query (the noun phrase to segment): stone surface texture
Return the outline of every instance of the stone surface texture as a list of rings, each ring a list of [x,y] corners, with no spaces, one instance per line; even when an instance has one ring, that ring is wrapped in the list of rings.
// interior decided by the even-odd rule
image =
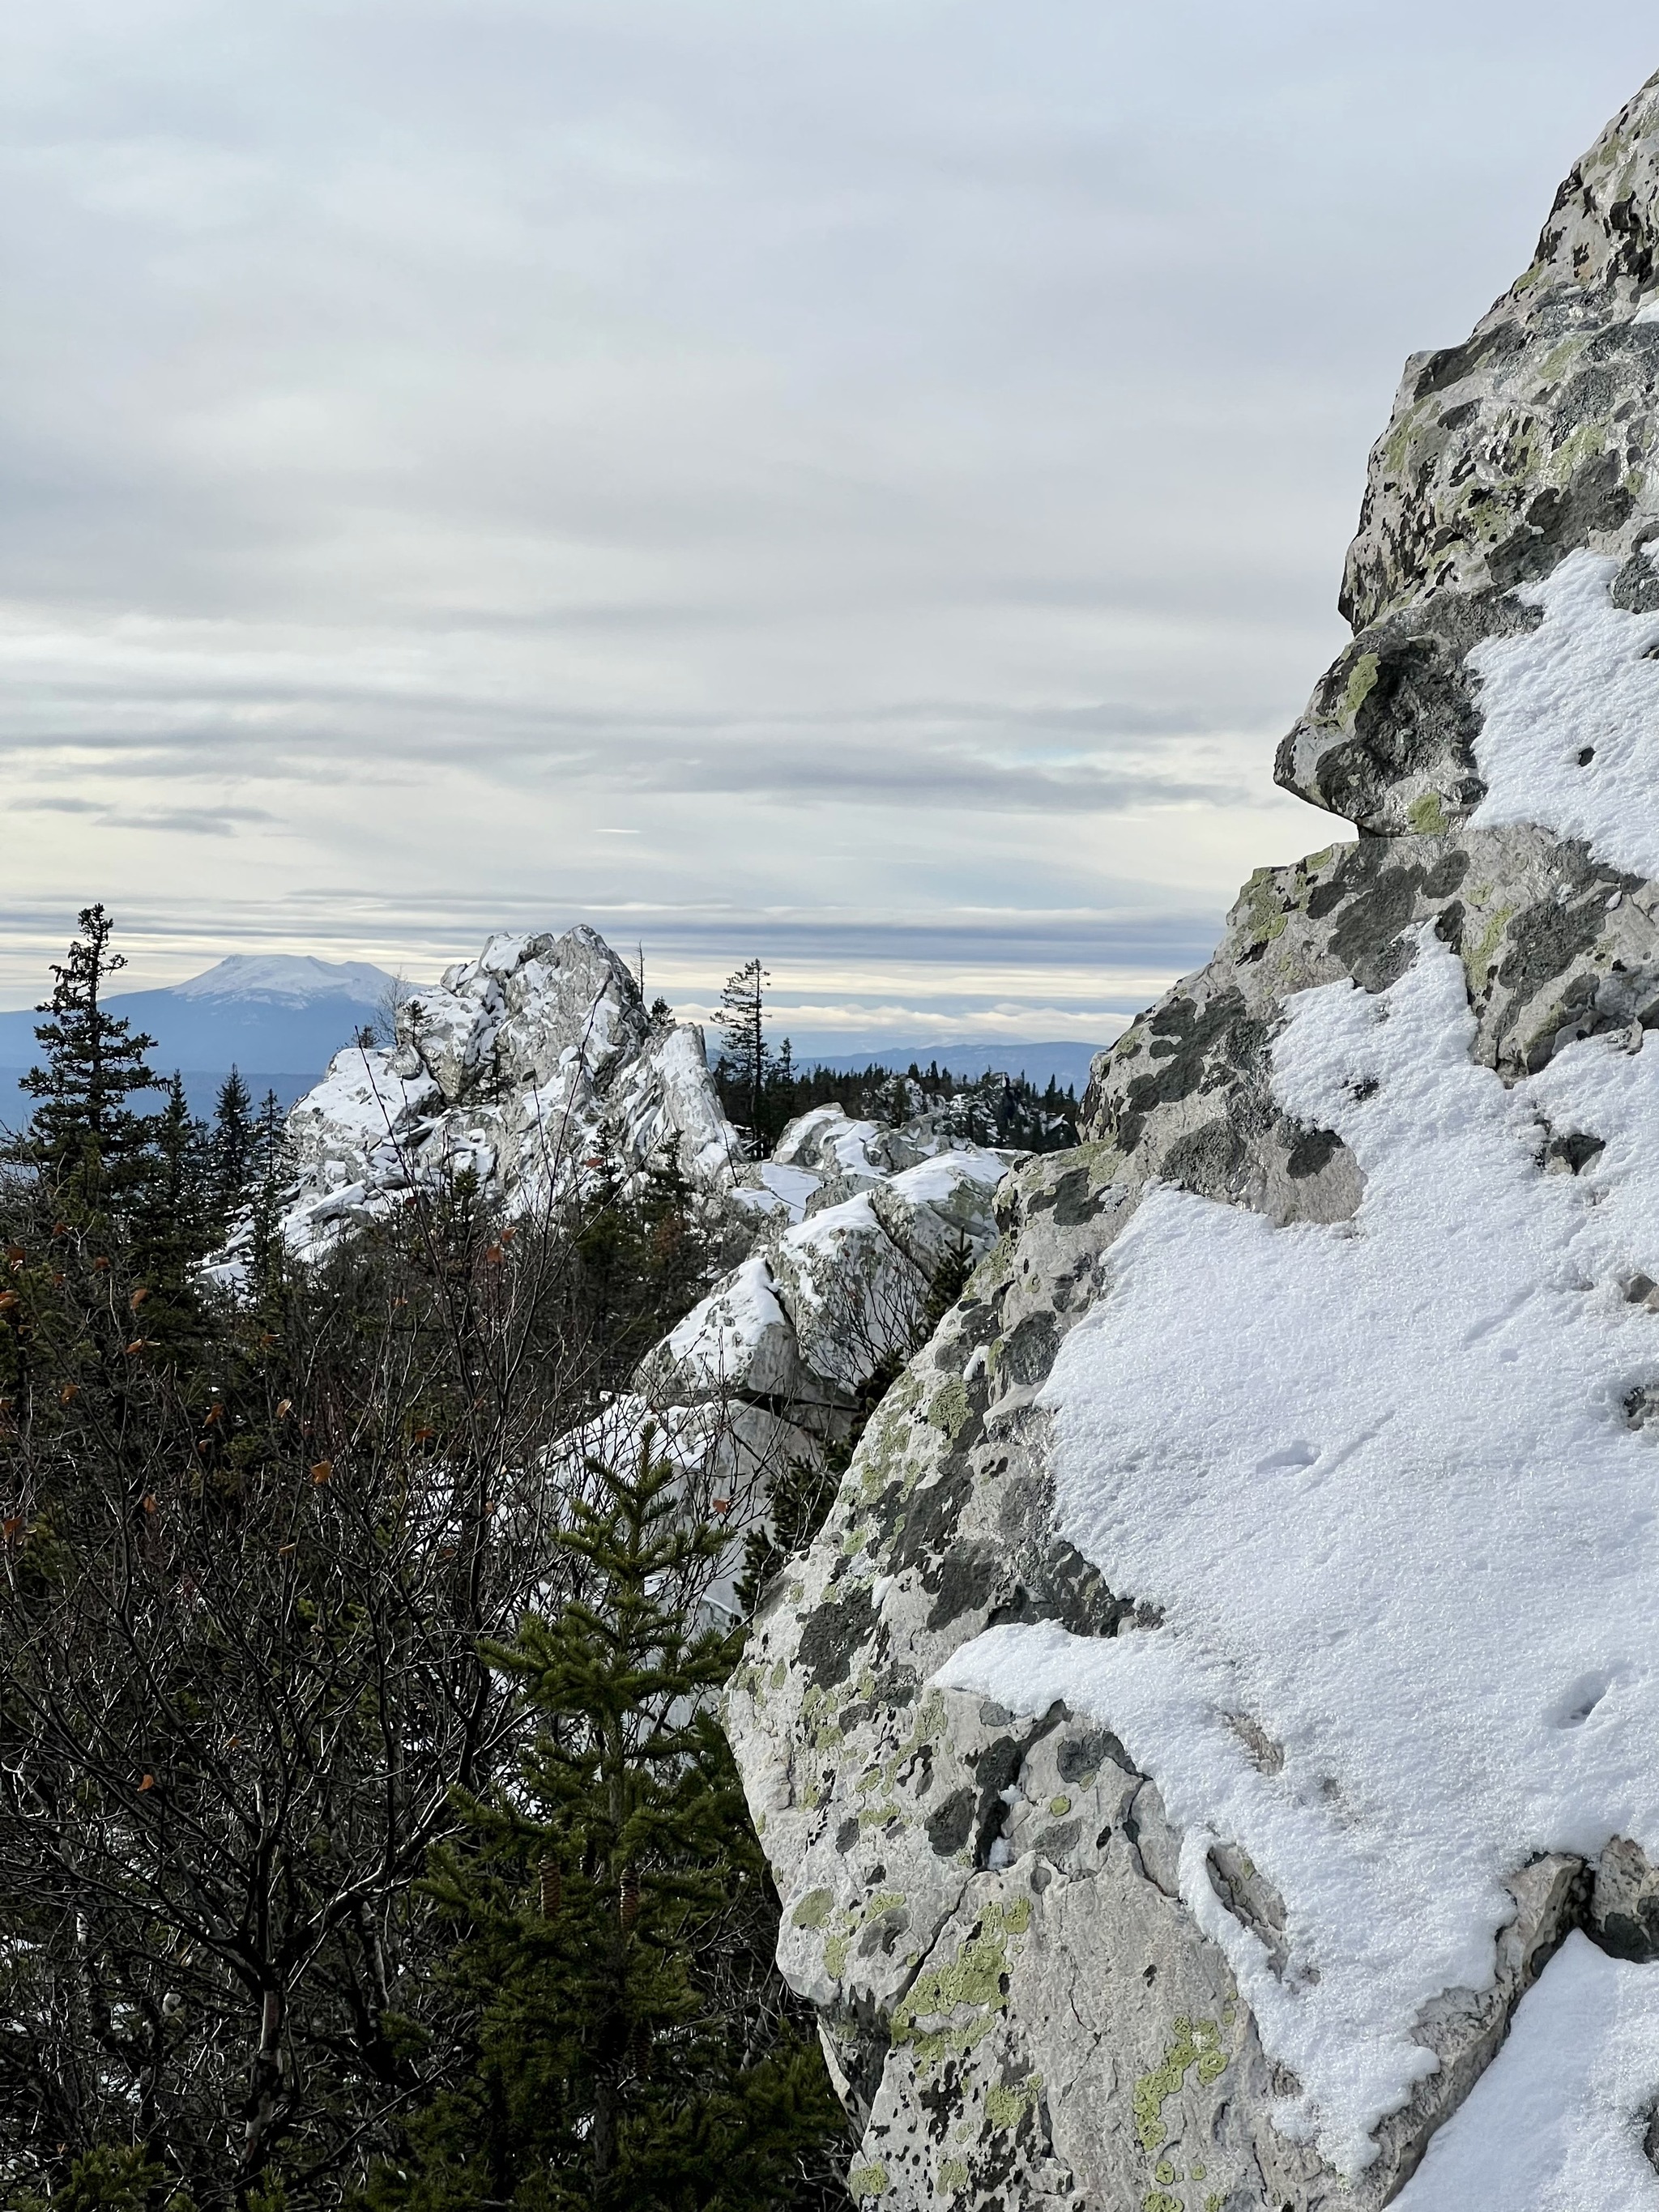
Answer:
[[[1629,1959],[1659,1948],[1659,1881],[1634,1844],[1609,1848],[1599,1869],[1557,1855],[1513,1869],[1514,1920],[1497,1936],[1490,1984],[1446,1990],[1417,2029],[1438,2065],[1377,2131],[1373,2160],[1346,2179],[1274,2129],[1271,2108],[1285,2089],[1218,1951],[1181,1901],[1176,1835],[1155,1787],[1099,1718],[1056,1707],[1035,1723],[932,1680],[948,1656],[991,1624],[1051,1620],[1083,1636],[1157,1635],[1158,1614],[1054,1534],[1048,1419],[1039,1396],[1061,1341],[1104,1290],[1109,1252],[1150,1182],[1168,1182],[1284,1223],[1346,1221],[1362,1197],[1358,1166],[1331,1132],[1297,1125],[1273,1103],[1267,1051],[1291,994],[1346,980],[1379,994],[1403,973],[1423,923],[1462,959],[1480,1060],[1510,1080],[1543,1066],[1568,1039],[1659,1026],[1659,889],[1538,823],[1479,829],[1480,688],[1465,658],[1482,641],[1531,629],[1539,612],[1516,594],[1583,550],[1607,556],[1613,603],[1659,616],[1659,582],[1642,549],[1659,534],[1659,77],[1626,108],[1561,187],[1532,265],[1460,346],[1412,359],[1371,471],[1341,601],[1357,632],[1279,750],[1279,783],[1358,825],[1361,835],[1247,883],[1209,965],[1171,990],[1095,1063],[1079,1148],[1016,1168],[995,1197],[1000,1235],[955,1308],[880,1405],[819,1539],[773,1586],[729,1696],[726,1718],[784,1902],[783,1971],[816,2004],[839,2085],[864,2131],[852,2189],[881,2207],[1162,2212],[1363,2212],[1395,2197],[1502,2042],[1518,1999],[1572,1927]],[[1209,1862],[1217,1896],[1273,1950],[1285,1905],[1242,1855],[1222,1849]],[[1279,1748],[1264,1736],[1248,1749],[1269,1771]],[[1575,1173],[1570,1137],[1548,1166]]]

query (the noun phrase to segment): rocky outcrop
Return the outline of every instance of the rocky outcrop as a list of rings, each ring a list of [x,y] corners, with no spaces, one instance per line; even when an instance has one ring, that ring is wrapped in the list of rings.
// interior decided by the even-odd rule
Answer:
[[[398,1007],[396,1040],[386,1048],[354,1047],[337,1054],[323,1082],[294,1107],[286,1127],[295,1182],[283,1220],[289,1247],[304,1255],[325,1248],[346,1228],[378,1219],[417,1188],[435,1188],[466,1172],[519,1214],[550,1206],[577,1186],[598,1145],[613,1146],[625,1170],[667,1155],[691,1183],[712,1195],[734,1184],[744,1155],[708,1078],[701,1031],[648,1013],[633,975],[595,931],[582,925],[563,934],[493,935],[476,958],[451,965],[435,988],[413,993]]]
[[[769,1159],[751,1162],[722,1109],[697,1027],[647,1012],[633,975],[595,931],[581,926],[562,935],[498,936],[398,1007],[393,1042],[347,1048],[289,1116],[286,1143],[294,1176],[282,1222],[291,1249],[315,1259],[347,1232],[380,1222],[419,1192],[439,1192],[465,1174],[512,1217],[549,1210],[604,1171],[627,1182],[671,1162],[690,1187],[732,1265],[643,1362],[631,1397],[611,1408],[611,1431],[652,1420],[672,1449],[720,1474],[723,1488],[763,1504],[769,1475],[848,1431],[868,1377],[898,1349],[908,1350],[942,1263],[979,1259],[996,1239],[991,1194],[1023,1153],[969,1138],[979,1101],[893,1093],[898,1121],[859,1121],[831,1104],[792,1121]]]
[[[1659,2088],[1659,1977],[1584,1975],[1585,1939],[1630,1962],[1653,1952],[1659,1855],[1659,1544],[1652,1514],[1659,1346],[1659,483],[1650,474],[1659,350],[1659,79],[1626,108],[1563,187],[1532,266],[1462,347],[1413,360],[1372,471],[1343,593],[1357,635],[1280,750],[1279,780],[1362,833],[1245,885],[1213,960],[1132,1025],[1095,1068],[1079,1150],[1026,1163],[997,1194],[1000,1239],[871,1423],[821,1537],[772,1590],[728,1700],[728,1723],[784,1902],[783,1970],[817,2004],[840,2085],[864,2128],[854,2193],[880,2206],[1212,2212],[1413,2204],[1425,2148],[1456,2112],[1455,2150],[1423,2169],[1424,2205],[1499,2151],[1501,2048],[1524,1992],[1538,2172],[1504,2206],[1578,2203],[1576,2158],[1638,2156]],[[1608,2077],[1559,2066],[1559,2112],[1538,2106],[1552,2008],[1583,2002],[1634,2056]]]
[[[1577,549],[1615,558],[1612,604],[1641,614],[1659,611],[1659,580],[1638,550],[1659,533],[1659,207],[1651,149],[1659,94],[1651,82],[1630,103],[1561,185],[1531,264],[1462,344],[1409,359],[1389,426],[1371,453],[1359,531],[1349,553],[1340,604],[1357,636],[1322,680],[1304,716],[1282,744],[1276,773],[1281,785],[1376,833],[1435,832],[1468,819],[1485,794],[1474,744],[1481,721],[1471,647],[1537,625],[1540,614],[1515,589],[1547,577]]]

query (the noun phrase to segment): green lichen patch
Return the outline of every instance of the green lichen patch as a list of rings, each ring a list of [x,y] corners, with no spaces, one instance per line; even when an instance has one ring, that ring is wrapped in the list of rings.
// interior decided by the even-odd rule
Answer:
[[[965,2187],[969,2179],[969,2168],[964,2161],[956,2159],[947,2159],[939,2165],[937,2173],[937,2182],[939,2191],[948,2195],[954,2195]]]
[[[1042,2086],[1041,2075],[1032,2075],[1016,2083],[992,2086],[986,2093],[984,2106],[987,2118],[991,2127],[1006,2132],[1016,2129],[1026,2111],[1035,2106]]]
[[[919,1976],[893,2014],[890,2025],[894,2044],[908,2045],[919,2069],[929,2070],[950,2058],[964,2057],[985,2037],[1006,2007],[1009,1939],[1024,1936],[1030,1927],[1030,1901],[1027,1896],[1002,1904],[992,1902],[981,1912],[969,1936],[948,1963]]]
[[[946,1382],[935,1396],[928,1413],[929,1424],[944,1433],[949,1442],[954,1443],[956,1437],[970,1419],[971,1408],[966,1387],[960,1379],[954,1379]]]
[[[1466,975],[1472,988],[1478,988],[1484,983],[1507,925],[1516,910],[1512,903],[1500,908],[1491,916],[1479,938],[1464,952]]]
[[[819,1887],[806,1893],[792,1914],[792,1924],[798,1928],[816,1929],[823,1926],[834,1905],[834,1893],[827,1887]]]
[[[1351,724],[1376,685],[1379,672],[1379,657],[1374,653],[1368,652],[1359,656],[1353,667],[1345,690],[1341,710],[1344,720]]]
[[[848,2177],[848,2191],[854,2199],[860,2201],[877,2198],[885,2194],[888,2187],[888,2178],[884,2166],[879,2163],[872,2163],[852,2169]]]
[[[1182,2015],[1174,2021],[1174,2033],[1158,2066],[1139,2078],[1133,2087],[1133,2105],[1134,2130],[1145,2150],[1151,2155],[1162,2149],[1170,2132],[1163,2116],[1164,2105],[1182,2088],[1187,2074],[1195,2069],[1200,2085],[1212,2084],[1225,2069],[1228,2060],[1221,2044],[1220,2025],[1203,2019],[1194,2022]]]
[[[1283,933],[1288,923],[1289,911],[1285,903],[1283,872],[1268,866],[1255,870],[1248,880],[1242,895],[1244,933],[1255,943],[1269,942]]]
[[[1421,794],[1407,809],[1407,820],[1413,830],[1425,836],[1444,835],[1449,826],[1441,794],[1432,790]]]

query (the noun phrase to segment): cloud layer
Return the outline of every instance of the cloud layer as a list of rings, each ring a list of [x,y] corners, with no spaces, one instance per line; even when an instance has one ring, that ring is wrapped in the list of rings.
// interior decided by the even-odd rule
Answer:
[[[256,12],[223,0],[65,0],[9,26],[0,100],[0,251],[10,310],[0,334],[0,999],[26,999],[83,900],[115,908],[145,982],[181,976],[226,949],[281,946],[426,970],[497,923],[593,921],[633,941],[690,1005],[751,947],[825,1020],[1110,1018],[1201,954],[1240,878],[1333,834],[1267,785],[1272,747],[1342,634],[1331,606],[1370,440],[1407,349],[1456,338],[1523,261],[1559,173],[1655,61],[1645,11],[1614,3],[1569,46],[1537,0],[1411,0],[1373,24],[1300,0],[1259,8],[975,0],[327,0]]]

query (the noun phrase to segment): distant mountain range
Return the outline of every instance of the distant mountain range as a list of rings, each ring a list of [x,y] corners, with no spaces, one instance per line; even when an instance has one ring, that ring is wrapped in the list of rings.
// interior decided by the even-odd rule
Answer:
[[[157,1041],[151,1059],[158,1071],[183,1073],[194,1111],[209,1114],[219,1086],[234,1064],[258,1100],[272,1090],[286,1107],[319,1081],[332,1055],[366,1026],[384,1022],[395,986],[392,976],[371,963],[283,955],[234,955],[180,985],[112,995],[108,1006]],[[998,1043],[952,1038],[924,1043],[884,1040],[856,1053],[797,1052],[797,1065],[857,1072],[874,1062],[899,1068],[933,1061],[969,1077],[998,1068],[1045,1085],[1051,1076],[1081,1094],[1097,1045],[1068,1042]],[[16,1088],[16,1077],[40,1057],[33,1030],[42,1017],[32,1008],[0,1012],[0,1123],[15,1127],[29,1112],[28,1102]]]

